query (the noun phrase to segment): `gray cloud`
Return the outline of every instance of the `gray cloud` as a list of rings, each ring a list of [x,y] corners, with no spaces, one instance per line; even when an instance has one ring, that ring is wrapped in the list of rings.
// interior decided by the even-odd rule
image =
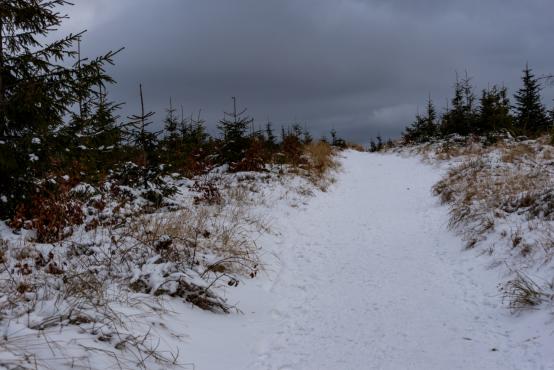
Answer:
[[[468,71],[479,90],[491,83],[505,84],[513,91],[518,87],[521,68],[528,61],[538,74],[553,73],[551,40],[554,24],[551,20],[554,4],[545,0],[516,1],[512,0],[468,1],[440,0],[292,0],[271,1],[249,0],[226,1],[222,0],[75,0],[76,5],[68,10],[72,18],[62,32],[89,29],[82,48],[91,56],[125,45],[112,73],[119,83],[111,89],[113,99],[127,102],[124,114],[137,109],[138,82],[143,83],[149,108],[158,112],[157,119],[161,121],[170,96],[189,112],[201,109],[213,130],[224,109],[229,109],[231,96],[236,95],[261,125],[269,118],[277,124],[287,124],[295,120],[306,122],[317,136],[334,128],[349,139],[364,143],[379,133],[385,137],[398,135],[430,93],[441,107],[449,96],[456,71]],[[551,105],[554,87],[545,90],[545,102]]]

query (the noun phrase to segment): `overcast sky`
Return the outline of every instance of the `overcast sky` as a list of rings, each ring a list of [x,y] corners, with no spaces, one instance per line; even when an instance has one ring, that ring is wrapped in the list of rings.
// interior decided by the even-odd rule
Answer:
[[[552,0],[226,0],[74,0],[75,6],[65,11],[73,18],[63,27],[62,32],[89,30],[83,42],[84,56],[94,56],[111,49],[127,48],[116,58],[117,65],[110,71],[119,83],[111,88],[111,98],[127,103],[123,114],[134,112],[138,104],[138,83],[143,82],[147,108],[157,111],[156,118],[161,122],[170,97],[188,113],[201,109],[212,131],[225,110],[232,110],[231,96],[237,96],[241,105],[246,105],[258,124],[263,125],[269,119],[278,127],[295,121],[304,122],[317,137],[335,128],[341,136],[362,143],[379,134],[386,138],[398,136],[430,94],[441,108],[450,97],[456,71],[472,75],[477,90],[495,83],[507,86],[512,94],[519,86],[521,71],[527,61],[538,75],[554,73],[553,23],[554,4]],[[544,102],[551,107],[554,91],[553,87],[544,90]]]

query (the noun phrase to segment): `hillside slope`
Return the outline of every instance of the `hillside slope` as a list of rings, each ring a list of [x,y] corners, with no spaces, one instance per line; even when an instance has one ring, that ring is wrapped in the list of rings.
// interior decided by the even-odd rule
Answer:
[[[336,176],[336,183],[323,192],[299,178],[290,177],[264,182],[263,177],[254,177],[243,184],[249,193],[239,194],[242,203],[248,203],[248,212],[232,213],[233,217],[215,218],[225,230],[232,220],[246,225],[241,235],[255,242],[256,254],[263,266],[255,278],[245,276],[229,286],[223,278],[216,290],[233,310],[225,315],[201,310],[178,296],[152,296],[131,292],[107,306],[119,321],[116,334],[111,327],[77,317],[67,323],[54,314],[60,302],[37,303],[35,311],[10,319],[0,317],[0,369],[102,369],[121,368],[221,370],[421,369],[510,369],[517,370],[554,369],[554,329],[549,309],[512,313],[502,297],[497,283],[505,278],[506,269],[475,249],[466,251],[464,240],[448,229],[449,207],[441,205],[431,191],[446,169],[423,163],[418,157],[406,158],[396,154],[373,154],[347,151],[340,154],[341,170]],[[185,223],[195,219],[193,213],[177,213],[175,222]],[[3,228],[3,235],[12,237],[15,246],[20,237]],[[248,223],[270,226],[262,232],[255,227],[246,227]],[[153,263],[148,277],[165,265]],[[33,324],[37,319],[54,317],[39,326]],[[228,188],[235,189],[237,182],[231,182]],[[227,209],[214,207],[213,212]]]

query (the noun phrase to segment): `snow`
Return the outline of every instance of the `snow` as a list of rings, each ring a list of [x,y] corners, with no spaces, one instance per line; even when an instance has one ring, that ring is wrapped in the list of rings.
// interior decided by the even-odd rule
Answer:
[[[554,363],[552,321],[546,312],[530,312],[514,316],[502,304],[497,285],[501,271],[489,268],[485,257],[463,250],[463,241],[447,230],[448,212],[431,194],[430,189],[440,178],[441,170],[421,163],[419,159],[387,155],[347,152],[343,161],[343,170],[335,187],[294,209],[282,204],[271,211],[277,234],[267,236],[258,242],[266,248],[266,256],[276,256],[268,269],[268,275],[229,292],[230,302],[236,301],[243,314],[232,317],[220,317],[194,312],[182,327],[188,338],[180,353],[198,369],[280,369],[553,369]]]
[[[425,164],[417,158],[346,151],[343,155],[341,172],[337,174],[337,183],[324,192],[312,188],[313,197],[305,195],[306,182],[291,177],[286,184],[258,182],[252,212],[267,221],[272,229],[255,240],[265,267],[255,279],[245,279],[236,287],[227,287],[223,292],[228,303],[236,305],[237,311],[225,316],[202,311],[179,299],[143,296],[144,303],[109,307],[130,319],[120,336],[149,332],[148,343],[165,353],[179,353],[179,368],[205,370],[416,369],[513,369],[523,370],[554,369],[553,326],[550,310],[532,311],[513,315],[503,303],[497,285],[505,271],[500,267],[492,268],[487,257],[464,249],[464,242],[447,228],[449,211],[430,192],[446,169]],[[68,369],[78,362],[91,369],[114,368],[114,360],[102,353],[113,353],[114,346],[97,340],[75,326],[45,328],[41,335],[72,353],[71,358],[52,364],[51,368]],[[25,323],[51,315],[53,302],[47,302],[25,319],[11,322],[4,330],[14,333],[25,330]],[[139,368],[130,349],[118,355],[125,368]],[[51,358],[49,347],[35,347],[36,335],[23,345]],[[170,365],[147,362],[148,369],[168,369]],[[10,361],[13,353],[0,353],[0,361]],[[84,350],[85,345],[100,349],[93,352]],[[0,226],[2,236],[9,234],[5,226]],[[159,301],[163,304],[163,311],[156,308]]]

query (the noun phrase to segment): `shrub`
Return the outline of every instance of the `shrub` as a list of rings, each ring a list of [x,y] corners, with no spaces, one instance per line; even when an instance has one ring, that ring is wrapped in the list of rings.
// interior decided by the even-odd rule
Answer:
[[[230,170],[234,172],[253,171],[262,171],[265,169],[265,165],[268,161],[267,152],[263,142],[257,138],[253,138],[250,140],[250,144],[243,157],[239,162],[231,164]]]
[[[57,242],[72,234],[74,225],[79,225],[83,223],[84,219],[84,215],[82,210],[83,204],[71,194],[69,185],[65,184],[53,186],[43,186],[39,194],[35,195],[29,203],[20,204],[17,208],[16,213],[10,222],[10,226],[15,229],[32,229],[36,231],[36,241],[40,243],[52,243]]]

